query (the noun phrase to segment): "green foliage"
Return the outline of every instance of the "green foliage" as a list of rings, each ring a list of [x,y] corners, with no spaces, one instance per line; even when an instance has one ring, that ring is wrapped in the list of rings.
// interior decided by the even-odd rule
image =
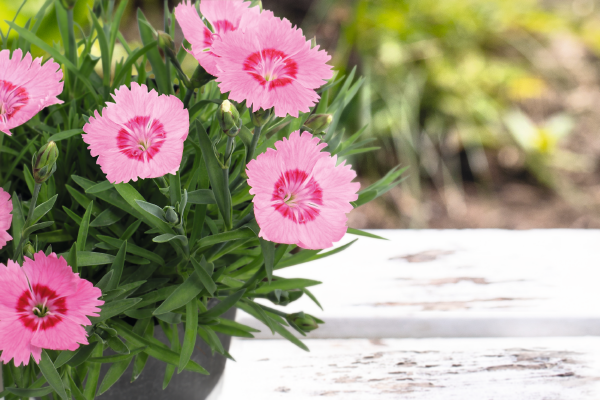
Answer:
[[[110,390],[133,361],[133,381],[141,374],[149,356],[166,363],[164,386],[168,385],[176,369],[204,374],[208,371],[190,359],[197,339],[205,341],[213,351],[229,356],[215,333],[252,338],[253,329],[222,317],[229,310],[237,306],[255,316],[275,332],[307,351],[306,346],[287,329],[291,326],[301,334],[317,327],[321,320],[297,312],[293,317],[255,301],[272,300],[283,307],[305,294],[317,302],[307,288],[321,283],[314,280],[281,278],[273,274],[277,270],[335,254],[350,245],[327,252],[301,249],[295,246],[273,243],[258,237],[260,231],[254,217],[252,199],[244,174],[246,163],[294,130],[313,130],[329,143],[329,151],[341,161],[352,155],[371,150],[361,138],[365,129],[347,136],[337,122],[364,82],[352,73],[347,77],[334,79],[322,88],[322,100],[313,111],[322,115],[303,126],[311,114],[301,114],[299,118],[274,118],[268,112],[253,116],[243,105],[229,103],[229,112],[239,117],[234,128],[227,124],[228,137],[222,131],[217,110],[224,98],[213,80],[199,88],[169,57],[165,60],[159,51],[156,33],[140,11],[136,17],[143,47],[133,51],[118,30],[127,2],[98,1],[85,15],[90,24],[75,27],[80,11],[64,10],[61,1],[47,2],[38,18],[54,18],[61,34],[51,46],[35,27],[19,19],[8,23],[12,31],[3,45],[27,49],[33,44],[63,66],[65,89],[60,98],[64,103],[48,107],[8,136],[0,133],[0,186],[12,193],[14,245],[0,249],[0,259],[22,260],[24,244],[30,242],[35,251],[55,252],[67,259],[73,270],[102,290],[103,305],[99,316],[90,318],[89,344],[73,352],[43,351],[41,363],[25,375],[22,368],[14,368],[16,378],[7,383],[7,393],[17,396],[45,396],[53,392],[55,398],[91,399]],[[113,184],[108,182],[80,136],[89,117],[104,107],[114,89],[133,80],[182,99],[190,111],[190,133],[186,142],[178,174],[128,183]],[[355,207],[373,199],[400,182],[402,170],[396,169],[361,193]],[[34,160],[35,171],[28,162],[41,146],[58,150],[58,160]],[[160,325],[170,339],[170,348],[153,338],[154,327]],[[117,45],[127,49],[127,56],[117,62]],[[108,372],[100,383],[100,364],[111,364]],[[93,45],[99,47],[100,59],[90,55]],[[184,329],[184,341],[179,344],[178,329]],[[103,355],[108,348],[117,355]],[[374,236],[353,230],[356,235]]]

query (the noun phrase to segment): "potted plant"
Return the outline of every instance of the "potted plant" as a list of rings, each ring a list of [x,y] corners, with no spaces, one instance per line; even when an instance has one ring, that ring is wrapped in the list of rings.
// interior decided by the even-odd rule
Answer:
[[[172,13],[166,8],[164,31],[155,30],[138,9],[137,17],[142,47],[131,49],[118,28],[128,2],[98,1],[89,12],[90,30],[75,29],[72,1],[46,1],[35,19],[22,26],[8,21],[11,30],[3,35],[0,56],[0,322],[0,344],[3,384],[0,396],[8,400],[32,397],[90,399],[108,392],[112,398],[206,398],[222,372],[231,336],[252,337],[253,329],[233,321],[236,309],[244,310],[273,331],[306,350],[292,331],[303,335],[324,322],[303,312],[285,313],[266,304],[286,305],[305,295],[317,302],[308,287],[319,282],[278,277],[277,271],[337,253],[351,244],[323,252],[346,233],[374,236],[345,226],[348,211],[376,198],[398,183],[402,170],[396,168],[376,183],[362,190],[345,158],[369,149],[361,131],[346,136],[337,122],[363,81],[352,74],[339,78],[327,63],[330,57],[296,28],[254,2],[203,0],[200,4],[182,3]],[[40,20],[54,6],[64,45],[49,46],[39,35]],[[181,24],[186,40],[182,49],[175,49],[172,39],[175,21]],[[191,77],[180,66],[187,50],[199,63]],[[117,41],[129,55],[113,64]],[[45,62],[31,55],[32,45],[49,56]],[[95,44],[102,50],[100,59],[90,54]]]

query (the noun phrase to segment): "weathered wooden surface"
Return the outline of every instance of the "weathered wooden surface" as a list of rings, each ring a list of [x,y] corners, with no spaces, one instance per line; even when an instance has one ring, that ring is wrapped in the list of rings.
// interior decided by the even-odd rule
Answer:
[[[311,334],[313,338],[442,337],[487,337],[600,335],[600,292],[597,288],[600,277],[600,230],[542,230],[520,231],[490,230],[389,230],[372,232],[391,239],[384,241],[362,237],[346,251],[325,259],[277,271],[278,276],[301,277],[322,281],[323,285],[310,288],[324,307],[323,312],[306,297],[281,310],[288,312],[304,310],[326,321],[325,325]],[[240,322],[260,326],[250,317],[240,311],[237,318]],[[271,333],[263,331],[258,337],[271,338]],[[341,244],[357,237],[348,234]]]
[[[282,340],[233,340],[231,352],[238,362],[230,362],[226,370],[223,388],[218,400],[238,400],[242,398],[299,400],[323,396],[348,400],[392,399],[447,400],[594,400],[600,399],[600,338],[499,338],[459,339],[393,339],[373,340],[359,339],[333,340],[306,340],[311,352],[307,353]]]

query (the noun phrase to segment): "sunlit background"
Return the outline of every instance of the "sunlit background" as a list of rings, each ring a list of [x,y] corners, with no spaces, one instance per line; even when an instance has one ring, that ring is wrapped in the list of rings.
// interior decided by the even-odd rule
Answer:
[[[588,0],[263,0],[264,7],[302,27],[307,37],[316,37],[318,43],[329,51],[336,69],[347,75],[354,66],[365,81],[360,93],[343,116],[341,124],[349,135],[364,127],[378,151],[354,157],[353,163],[365,185],[398,163],[410,167],[405,181],[383,197],[352,212],[349,226],[360,228],[600,228],[600,180],[598,160],[600,153],[600,62],[600,1]],[[121,29],[132,47],[139,46],[137,26],[132,10],[140,6],[157,29],[163,25],[163,3],[155,0],[131,0]],[[42,20],[28,22],[41,24],[38,35],[51,44],[61,47],[61,34],[51,4]],[[44,0],[27,0],[16,21],[23,26],[39,12]],[[93,7],[94,0],[78,0],[75,14],[81,30],[89,31],[87,7]],[[14,0],[0,0],[0,20],[12,19],[21,3]],[[191,73],[197,62],[188,55],[183,65]],[[115,62],[128,53],[120,44],[113,58]],[[0,28],[5,35],[9,26],[0,21]],[[180,29],[175,41],[182,42]]]

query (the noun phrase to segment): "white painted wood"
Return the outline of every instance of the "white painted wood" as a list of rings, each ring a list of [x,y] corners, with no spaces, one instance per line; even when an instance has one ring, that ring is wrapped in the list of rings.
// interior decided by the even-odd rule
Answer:
[[[228,362],[223,390],[219,400],[259,399],[268,400],[274,399],[300,400],[323,396],[348,400],[393,399],[440,400],[596,400],[600,397],[600,338],[528,338],[442,339],[386,339],[375,341],[360,339],[338,340],[308,340],[304,342],[312,349],[309,354],[282,340],[233,340],[231,352],[238,362]]]
[[[309,336],[316,338],[375,337],[475,337],[600,335],[600,292],[597,288],[600,281],[600,230],[542,230],[520,231],[492,230],[383,230],[371,232],[391,239],[384,241],[361,237],[355,244],[345,251],[326,259],[277,271],[279,276],[307,278],[322,281],[322,285],[310,288],[324,307],[323,312],[306,297],[282,309],[287,312],[305,311],[325,320],[326,324]],[[240,311],[237,321],[259,327],[252,317]],[[357,237],[347,235],[337,246]],[[263,331],[258,337],[273,337]]]

